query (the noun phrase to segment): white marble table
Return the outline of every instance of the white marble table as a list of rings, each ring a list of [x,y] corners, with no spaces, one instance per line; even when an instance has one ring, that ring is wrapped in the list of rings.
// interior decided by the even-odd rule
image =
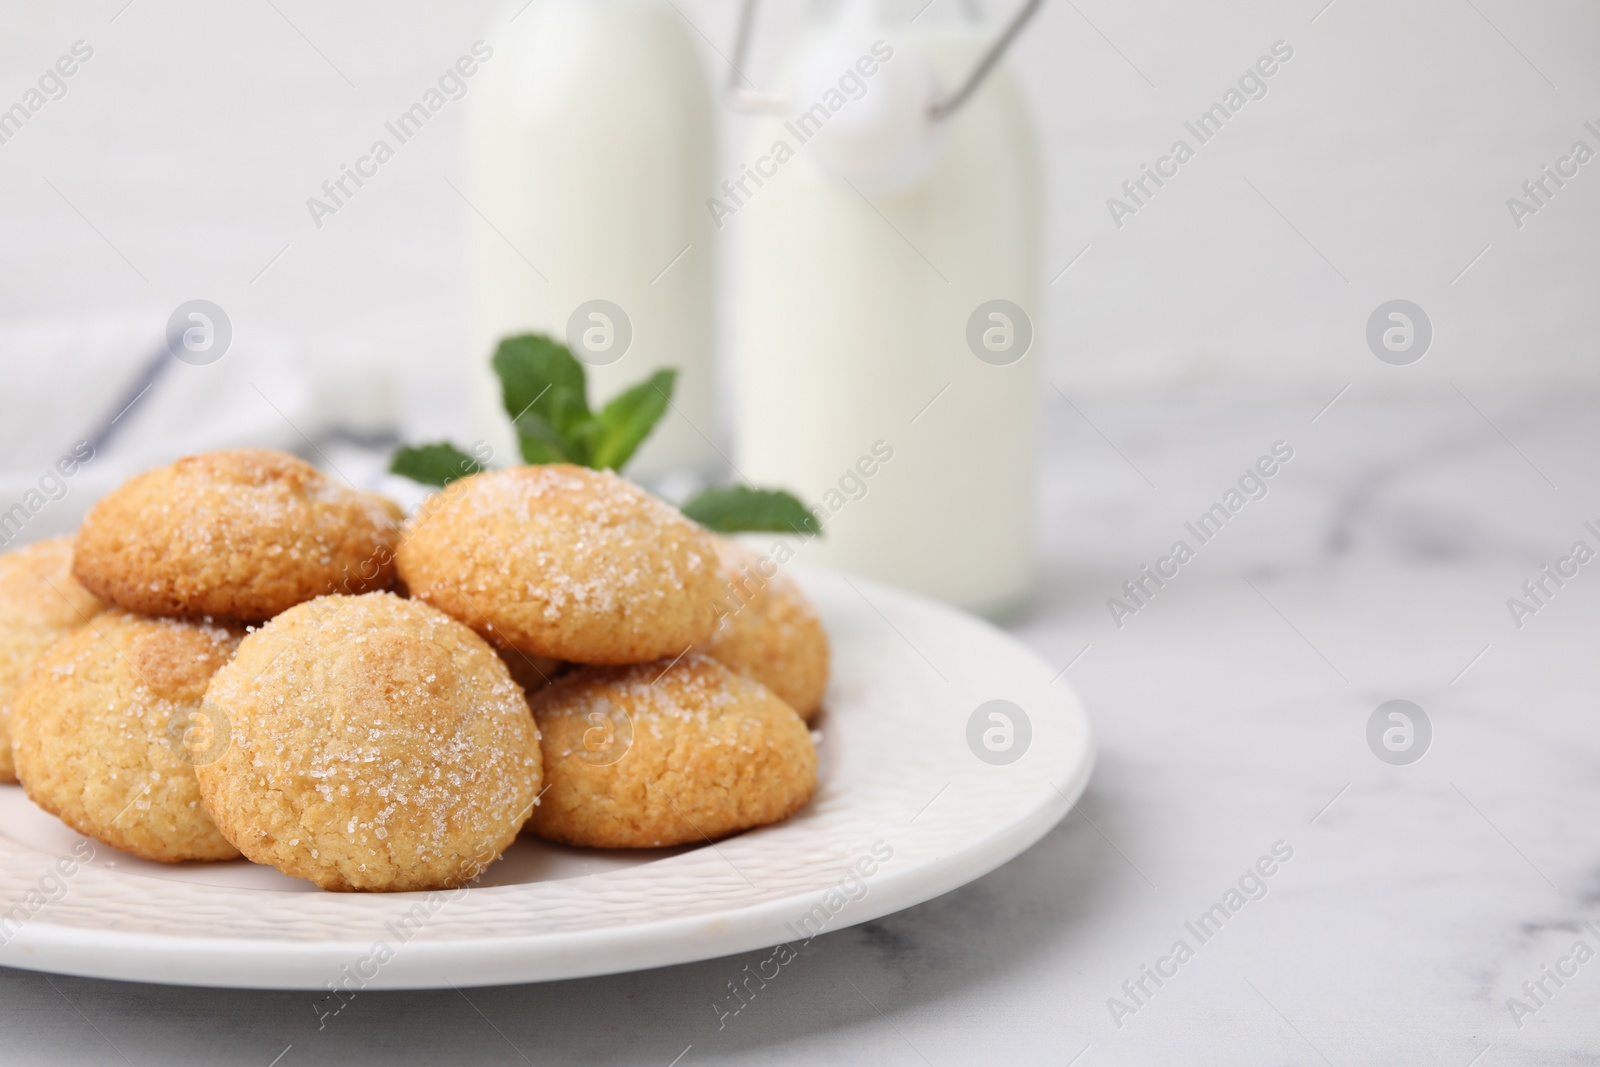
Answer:
[[[1295,402],[1195,398],[1051,407],[1040,606],[1015,631],[1060,666],[1086,698],[1102,740],[1101,764],[1080,809],[1024,856],[961,890],[898,915],[818,938],[786,975],[719,1031],[712,1001],[747,960],[729,959],[584,981],[465,992],[365,993],[320,1031],[311,994],[161,988],[0,971],[0,1033],[6,1062],[301,1064],[319,1063],[940,1064],[1514,1064],[1591,1062],[1600,1046],[1600,962],[1576,963],[1573,943],[1600,946],[1599,860],[1600,756],[1593,635],[1600,631],[1600,567],[1584,567],[1518,630],[1505,602],[1578,539],[1600,546],[1583,522],[1600,519],[1600,407],[1574,398],[1440,395],[1388,402],[1355,388],[1318,416],[1327,397]],[[1105,605],[1279,440],[1294,458],[1120,630]],[[1434,726],[1429,752],[1409,767],[1380,762],[1364,739],[1369,715],[1389,699],[1414,700]],[[1254,896],[1202,940],[1190,928],[1275,847],[1293,856],[1243,885]],[[1542,969],[1577,969],[1558,986]]]

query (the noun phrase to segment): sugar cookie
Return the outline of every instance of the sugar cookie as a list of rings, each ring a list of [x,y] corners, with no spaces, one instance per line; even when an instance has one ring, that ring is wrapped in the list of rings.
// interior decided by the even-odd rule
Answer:
[[[769,561],[764,561],[731,539],[719,537],[715,539],[726,588],[718,630],[699,649],[725,665],[760,682],[809,722],[819,709],[828,680],[830,647],[818,616],[795,582]]]
[[[425,503],[404,537],[398,553],[399,573],[411,595],[435,605],[497,644],[531,655],[584,663],[622,664],[675,656],[712,635],[720,586],[711,536],[661,500],[612,473],[561,464],[519,467],[478,474],[454,483]]]
[[[531,702],[543,739],[547,790],[529,825],[541,837],[574,845],[611,848],[655,847],[710,840],[789,817],[809,800],[817,784],[817,757],[808,729],[796,713],[767,689],[704,655],[692,652],[678,660],[624,667],[579,669],[533,695]]]
[[[31,800],[79,832],[134,855],[161,862],[231,859],[238,855],[203,809],[192,763],[210,747],[210,723],[201,704],[209,681],[234,652],[243,631],[214,625],[110,611],[101,615],[52,647],[35,666],[15,697],[11,723],[17,774]]]
[[[379,593],[323,597],[289,609],[246,638],[232,662],[215,677],[206,698],[230,724],[231,746],[221,759],[196,767],[205,804],[224,835],[249,858],[331,890],[401,891],[452,888],[469,882],[513,841],[535,803],[541,783],[541,756],[536,729],[524,696],[495,652],[471,630],[426,604]]]
[[[125,609],[155,615],[261,621],[313,597],[333,592],[359,593],[392,585],[400,512],[390,501],[346,487],[293,456],[268,449],[237,449],[193,456],[133,478],[100,500],[87,516],[77,539],[74,572],[88,590]]]
[[[0,556],[0,782],[16,782],[8,729],[11,699],[32,666],[47,648],[105,609],[103,603],[83,588],[71,574],[73,548],[70,536],[41,541]]]

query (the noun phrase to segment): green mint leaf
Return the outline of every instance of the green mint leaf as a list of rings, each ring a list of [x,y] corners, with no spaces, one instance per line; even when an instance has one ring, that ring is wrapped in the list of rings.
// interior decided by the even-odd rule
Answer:
[[[525,412],[513,424],[517,434],[520,452],[524,461],[529,464],[566,463],[575,461],[568,450],[569,442],[553,428],[543,416],[531,410]]]
[[[680,509],[688,517],[711,530],[726,533],[757,531],[822,535],[821,523],[798,499],[784,491],[738,486],[708,489]]]
[[[442,487],[457,479],[483,471],[483,467],[475,458],[448,442],[416,446],[402,447],[394,454],[389,471],[422,484]]]
[[[632,457],[640,445],[653,430],[668,407],[675,385],[677,370],[668,369],[657,372],[649,378],[612,398],[598,415],[599,430],[592,457],[592,465],[598,469],[620,470]]]
[[[528,334],[502,339],[491,362],[501,382],[503,406],[516,424],[525,461],[532,463],[552,462],[551,454],[559,454],[561,460],[586,464],[595,432],[587,400],[585,370],[565,346],[547,336]]]

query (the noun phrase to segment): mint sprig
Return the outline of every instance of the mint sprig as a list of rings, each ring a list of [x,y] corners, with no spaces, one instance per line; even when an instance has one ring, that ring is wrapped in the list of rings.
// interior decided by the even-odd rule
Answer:
[[[544,335],[526,334],[503,338],[490,362],[500,381],[503,406],[512,421],[523,460],[529,464],[570,463],[595,469],[622,470],[655,428],[671,403],[678,371],[666,368],[611,398],[597,413],[589,407],[586,370],[563,343]],[[709,529],[723,533],[764,531],[821,535],[820,522],[798,499],[783,490],[728,487],[709,489],[683,507],[684,514]],[[423,484],[439,486],[484,469],[473,457],[450,443],[400,448],[393,458],[390,471]]]
[[[492,358],[492,366],[500,380],[503,405],[515,428],[524,460],[530,463],[568,462],[587,466],[595,419],[589,410],[585,370],[564,345],[542,335],[523,335],[503,339]]]
[[[422,484],[442,487],[457,479],[480,472],[485,468],[474,458],[450,443],[437,443],[421,446],[405,446],[397,451],[391,463],[391,471]]]
[[[816,516],[791,494],[781,490],[768,490],[742,486],[709,489],[683,506],[682,511],[688,517],[708,528],[721,532],[748,532],[767,531],[799,534],[820,535],[822,526]]]
[[[567,462],[599,469],[621,470],[656,426],[670,404],[677,376],[676,370],[662,370],[611,399],[598,413],[589,409],[585,368],[564,345],[542,335],[522,335],[502,340],[491,362],[501,382],[503,404],[515,427],[523,460],[532,464]]]
[[[597,416],[601,429],[595,440],[591,464],[596,467],[619,470],[626,464],[664,415],[674,391],[677,374],[675,369],[663,370],[612,398]]]

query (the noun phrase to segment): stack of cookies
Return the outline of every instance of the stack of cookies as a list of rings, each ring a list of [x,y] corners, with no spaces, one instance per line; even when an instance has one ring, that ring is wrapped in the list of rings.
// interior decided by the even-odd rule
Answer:
[[[95,505],[77,535],[0,556],[0,779],[19,778],[32,801],[80,832],[141,857],[168,862],[246,857],[331,890],[424,890],[469,883],[524,830],[567,845],[635,849],[706,841],[789,817],[812,796],[817,762],[809,727],[827,683],[828,643],[815,613],[790,581],[611,472],[561,465],[522,467],[465,477],[428,499],[408,523],[391,502],[341,485],[294,457],[260,449],[198,455],[133,479]]]

